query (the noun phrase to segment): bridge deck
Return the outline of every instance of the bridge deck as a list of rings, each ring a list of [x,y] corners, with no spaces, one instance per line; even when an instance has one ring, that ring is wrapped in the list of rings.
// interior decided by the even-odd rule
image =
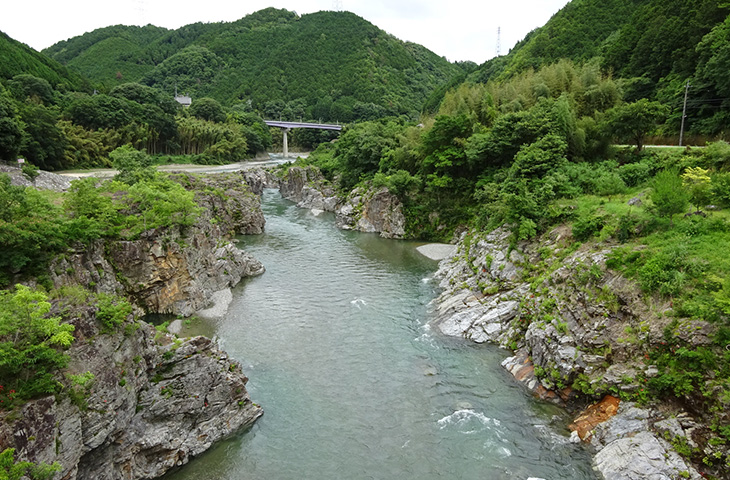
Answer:
[[[322,129],[325,130],[342,130],[342,125],[332,124],[323,124],[315,123],[297,122],[283,121],[265,120],[265,123],[270,126],[289,129],[298,128]]]

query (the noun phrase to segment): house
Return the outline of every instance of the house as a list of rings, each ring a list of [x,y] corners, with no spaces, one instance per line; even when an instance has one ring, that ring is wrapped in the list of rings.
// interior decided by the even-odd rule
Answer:
[[[191,105],[192,101],[191,97],[186,95],[178,95],[176,94],[174,98],[182,107],[188,107]]]

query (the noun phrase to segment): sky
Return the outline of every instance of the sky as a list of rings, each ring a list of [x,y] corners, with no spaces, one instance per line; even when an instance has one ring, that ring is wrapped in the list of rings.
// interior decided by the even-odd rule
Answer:
[[[267,7],[283,8],[303,14],[324,10],[347,10],[360,16],[399,39],[420,44],[451,61],[473,61],[480,64],[496,55],[499,35],[500,54],[505,54],[530,31],[545,24],[550,17],[568,3],[568,0],[304,0],[208,0],[192,2],[167,0],[16,0],[5,2],[0,15],[0,30],[15,39],[39,50],[59,42],[108,25],[153,25],[173,29],[195,22],[233,21]]]

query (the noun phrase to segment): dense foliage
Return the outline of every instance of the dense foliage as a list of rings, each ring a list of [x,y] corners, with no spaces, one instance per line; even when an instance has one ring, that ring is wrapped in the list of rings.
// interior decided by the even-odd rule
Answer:
[[[88,94],[80,92],[63,93],[54,89],[45,79],[22,73],[0,83],[0,160],[14,161],[19,156],[45,170],[108,166],[110,152],[116,148],[128,145],[156,156],[188,155],[188,161],[199,163],[228,163],[250,158],[272,146],[271,132],[261,118],[254,113],[235,109],[225,109],[214,100],[202,98],[185,111],[172,97],[154,88],[137,83],[126,83],[116,86],[107,94]]]
[[[11,185],[7,174],[0,174],[0,247],[4,253],[0,257],[0,285],[7,286],[15,277],[46,276],[49,261],[76,241],[84,243],[98,238],[135,239],[146,230],[163,227],[184,228],[193,224],[199,212],[199,208],[194,200],[194,193],[149,167],[145,168],[150,162],[146,155],[127,147],[114,150],[111,155],[120,173],[117,179],[99,184],[97,179],[89,178],[73,181],[71,190],[60,199],[50,193]]]
[[[63,467],[57,462],[51,465],[43,463],[39,464],[40,465],[25,461],[15,462],[15,449],[9,448],[0,453],[0,480],[21,480],[28,477],[32,480],[49,480]]]
[[[63,91],[80,89],[88,87],[88,82],[78,73],[45,55],[39,53],[24,44],[12,39],[5,34],[0,32],[0,70],[0,79],[12,78],[17,75],[30,75],[43,79],[54,87]]]
[[[51,307],[44,294],[22,285],[16,285],[15,292],[0,289],[0,409],[9,408],[28,399],[57,392],[60,384],[54,379],[55,372],[65,366],[69,358],[62,350],[70,346],[74,339],[72,333],[74,329],[73,325],[60,322],[60,317],[48,317]]]
[[[690,141],[702,144],[708,138],[718,138],[728,129],[727,60],[728,27],[730,7],[725,3],[714,0],[689,1],[683,0],[572,0],[546,24],[530,33],[505,56],[489,60],[470,76],[473,81],[486,81],[491,78],[506,79],[527,69],[536,69],[563,59],[584,62],[594,59],[601,65],[602,71],[620,79],[625,100],[631,102],[643,99],[659,101],[670,110],[664,128],[659,131],[664,138],[676,142],[679,134],[685,86],[690,83],[686,125]]]
[[[305,162],[319,166],[327,178],[346,191],[356,185],[387,187],[404,201],[408,233],[415,237],[447,241],[464,228],[486,231],[504,225],[511,229],[513,242],[534,238],[561,223],[570,227],[573,249],[583,242],[600,244],[596,247],[613,249],[608,265],[635,280],[652,305],[669,305],[662,315],[671,316],[659,345],[643,331],[626,333],[644,356],[645,364],[656,366],[658,374],[650,378],[643,376],[626,380],[632,387],[611,392],[630,400],[671,399],[709,420],[711,445],[730,445],[730,417],[726,414],[730,384],[730,284],[727,280],[730,268],[726,255],[730,226],[726,210],[712,211],[730,207],[730,146],[721,140],[701,149],[643,149],[646,137],[657,128],[667,113],[666,105],[647,99],[623,101],[621,83],[603,72],[598,61],[577,65],[565,60],[535,70],[529,69],[506,80],[475,84],[464,83],[445,94],[437,114],[418,125],[391,119],[350,126],[335,145],[321,145]],[[684,453],[718,472],[726,472],[722,453],[708,455],[699,448]],[[687,339],[687,331],[706,322],[711,338],[701,346]],[[572,387],[588,395],[601,395],[600,378],[590,385],[578,377]],[[536,297],[545,272],[534,266],[527,269],[536,275]],[[617,139],[634,146],[610,146]],[[560,267],[562,258],[555,258],[554,268]]]
[[[357,186],[386,187],[403,201],[409,237],[447,241],[466,229],[487,231],[506,224],[514,242],[535,238],[561,223],[573,250],[586,243],[611,251],[607,265],[635,281],[651,311],[646,318],[668,319],[660,345],[643,330],[627,332],[627,341],[634,342],[656,374],[629,379],[634,385],[613,393],[632,400],[669,399],[706,418],[711,430],[709,445],[730,445],[730,280],[728,209],[730,205],[730,145],[721,140],[728,129],[730,47],[730,6],[712,0],[573,0],[544,26],[532,32],[508,54],[473,70],[472,64],[451,65],[421,47],[400,42],[351,13],[325,12],[302,16],[269,8],[233,23],[195,24],[172,31],[155,27],[109,27],[53,46],[46,53],[86,73],[102,93],[71,92],[45,73],[11,72],[0,85],[0,157],[12,160],[19,154],[46,168],[112,163],[121,172],[113,182],[99,184],[93,179],[79,180],[62,199],[12,185],[0,175],[0,248],[0,284],[7,286],[20,277],[41,274],[50,260],[70,243],[103,238],[135,238],[150,227],[191,225],[198,213],[191,192],[155,173],[146,153],[185,154],[208,161],[231,161],[267,148],[276,140],[260,118],[352,121],[335,143],[329,133],[299,130],[293,136],[300,145],[319,146],[304,163],[316,165],[344,194]],[[690,84],[687,123],[692,141],[717,140],[700,149],[647,149],[651,139],[677,140],[682,102],[688,80]],[[726,460],[689,449],[685,454],[727,474]],[[176,89],[194,95],[193,107],[182,112],[171,98]],[[576,378],[573,387],[588,396],[602,393],[601,387]],[[708,340],[694,344],[686,332],[700,325]],[[531,268],[537,282],[545,265]]]
[[[592,167],[584,167],[583,162],[607,159],[610,136],[620,133],[611,118],[620,101],[620,91],[611,77],[602,75],[597,64],[580,66],[564,61],[535,72],[529,70],[507,82],[490,82],[486,84],[464,84],[446,94],[437,115],[417,126],[395,119],[361,123],[348,128],[335,145],[322,145],[307,161],[318,166],[346,191],[361,181],[372,180],[401,193],[407,206],[410,232],[412,236],[446,240],[457,226],[478,217],[483,224],[495,226],[506,221],[513,223],[520,237],[531,237],[540,227],[561,214],[547,207],[551,200],[583,193],[600,193],[627,188],[623,179],[608,166],[598,175],[589,173]]]
[[[57,44],[43,51],[49,56],[82,72],[102,91],[125,82],[137,82],[158,88],[170,96],[176,91],[189,93],[193,98],[210,97],[225,105],[243,104],[258,111],[267,118],[291,120],[303,119],[346,122],[358,119],[369,120],[385,115],[401,114],[416,115],[433,89],[447,82],[462,69],[418,45],[402,42],[350,12],[321,12],[299,16],[292,12],[268,8],[231,23],[192,24],[172,31],[155,27],[107,27]]]

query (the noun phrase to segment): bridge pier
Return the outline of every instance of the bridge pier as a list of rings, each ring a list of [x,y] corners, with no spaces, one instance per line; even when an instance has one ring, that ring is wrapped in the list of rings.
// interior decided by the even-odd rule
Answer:
[[[294,128],[304,128],[342,131],[342,126],[338,124],[320,124],[314,123],[292,122],[284,121],[264,120],[267,126],[281,128],[283,132],[283,155],[286,159],[288,156],[288,132]]]
[[[288,158],[288,133],[290,129],[288,128],[284,128],[282,129],[283,133],[283,154],[284,158]]]

